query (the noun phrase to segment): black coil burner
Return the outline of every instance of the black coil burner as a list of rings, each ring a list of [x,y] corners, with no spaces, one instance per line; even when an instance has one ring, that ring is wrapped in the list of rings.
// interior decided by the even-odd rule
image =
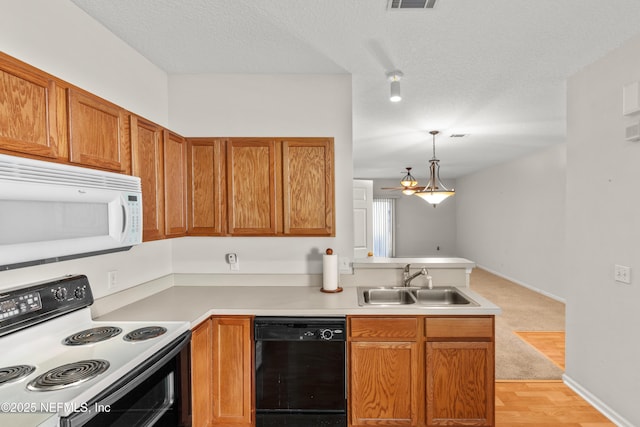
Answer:
[[[110,326],[103,327],[97,327],[81,331],[75,334],[71,335],[64,339],[63,344],[73,346],[75,346],[96,343],[116,336],[122,332],[121,328]]]
[[[167,328],[156,326],[150,326],[137,329],[125,335],[123,338],[126,341],[143,341],[149,339],[155,338],[167,332]]]
[[[12,382],[17,381],[27,376],[32,373],[35,369],[35,367],[31,365],[17,365],[8,367],[0,368],[0,385]]]
[[[89,359],[67,364],[54,368],[39,376],[27,384],[27,388],[32,391],[52,391],[74,386],[78,385],[91,379],[106,371],[110,367],[109,362],[98,359]]]

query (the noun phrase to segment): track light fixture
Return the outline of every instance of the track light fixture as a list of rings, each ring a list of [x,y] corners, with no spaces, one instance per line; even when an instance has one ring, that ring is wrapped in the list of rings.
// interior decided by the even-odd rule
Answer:
[[[398,102],[402,100],[400,89],[400,81],[403,76],[402,72],[398,70],[395,70],[387,73],[387,77],[390,82],[390,98],[389,98],[391,102]]]

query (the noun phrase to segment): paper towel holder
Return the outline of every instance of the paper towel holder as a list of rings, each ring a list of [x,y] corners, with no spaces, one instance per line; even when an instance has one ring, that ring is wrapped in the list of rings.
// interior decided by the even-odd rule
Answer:
[[[336,289],[332,289],[328,290],[323,287],[325,286],[323,286],[319,289],[324,293],[338,293],[343,291],[343,288],[339,286],[338,285]],[[333,255],[333,250],[330,248],[329,248],[325,251],[326,255]]]
[[[334,290],[327,290],[321,287],[321,289],[320,287],[321,292],[326,293],[338,293],[343,291],[343,289],[342,287],[338,287]]]

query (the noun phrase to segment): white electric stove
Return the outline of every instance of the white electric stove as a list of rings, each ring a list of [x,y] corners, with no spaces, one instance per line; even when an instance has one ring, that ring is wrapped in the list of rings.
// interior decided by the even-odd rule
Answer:
[[[190,342],[189,322],[97,322],[92,320],[89,305],[94,301],[86,276],[71,276],[7,291],[0,292],[0,425],[5,426],[190,426],[189,342]]]

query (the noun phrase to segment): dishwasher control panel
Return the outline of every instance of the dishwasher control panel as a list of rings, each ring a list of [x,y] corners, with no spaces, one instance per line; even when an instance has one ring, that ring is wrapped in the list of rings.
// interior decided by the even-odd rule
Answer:
[[[346,325],[344,318],[304,318],[272,317],[256,317],[254,323],[255,341],[345,341],[346,335],[345,333]]]

